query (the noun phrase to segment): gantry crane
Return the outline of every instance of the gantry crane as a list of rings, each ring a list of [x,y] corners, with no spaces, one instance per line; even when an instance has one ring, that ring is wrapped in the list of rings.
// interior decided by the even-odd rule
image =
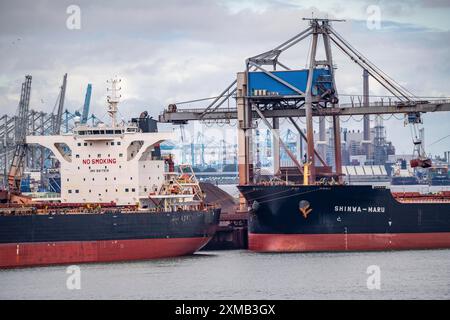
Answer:
[[[27,133],[28,123],[28,115],[30,100],[32,76],[28,74],[25,78],[25,82],[22,83],[21,94],[18,109],[18,113],[16,117],[15,136],[15,141],[16,145],[8,175],[8,190],[11,198],[12,195],[20,193],[20,188],[22,176],[24,169],[24,162],[26,154],[26,145],[25,141]]]
[[[239,175],[241,184],[252,183],[253,160],[251,140],[252,132],[256,129],[254,120],[259,118],[272,132],[274,138],[292,159],[302,174],[302,165],[295,160],[279,138],[277,131],[279,118],[287,118],[296,128],[307,146],[305,162],[312,164],[308,183],[312,184],[316,182],[315,175],[329,174],[326,163],[315,149],[312,117],[331,117],[333,132],[334,150],[340,150],[340,116],[362,115],[366,116],[365,123],[368,128],[368,115],[395,114],[405,114],[450,111],[450,100],[441,98],[433,100],[417,97],[389,76],[357,50],[332,27],[331,23],[344,20],[304,18],[309,24],[308,28],[272,49],[246,59],[246,68],[244,72],[239,72],[237,78],[216,97],[212,98],[212,102],[205,108],[182,110],[172,103],[159,118],[160,122],[169,122],[174,124],[185,123],[193,120],[208,121],[237,119],[239,154]],[[370,77],[380,84],[390,95],[387,100],[369,101],[368,90],[365,91],[364,102],[356,106],[353,100],[350,104],[343,104],[339,99],[334,76],[335,70],[332,53],[332,45],[349,58],[364,71],[366,83]],[[303,42],[307,37],[311,39],[309,50],[309,66],[305,69],[291,68],[279,60],[283,53],[290,48]],[[335,172],[330,173],[342,181],[341,152],[334,152],[335,160]],[[302,132],[295,120],[298,117],[306,117],[306,134]],[[323,44],[326,59],[318,59],[318,45]],[[231,98],[236,98],[236,107],[221,107]],[[316,168],[316,158],[323,166]],[[274,152],[278,149],[278,144],[273,146]],[[198,99],[191,102],[207,100]],[[366,133],[370,131],[366,127]]]

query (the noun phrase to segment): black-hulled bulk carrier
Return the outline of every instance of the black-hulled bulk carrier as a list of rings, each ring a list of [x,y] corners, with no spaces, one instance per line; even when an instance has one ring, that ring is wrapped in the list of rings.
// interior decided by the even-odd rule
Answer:
[[[239,156],[242,161],[239,165],[240,183],[239,189],[246,201],[241,201],[241,210],[249,209],[249,249],[257,251],[292,252],[299,251],[374,250],[429,248],[450,248],[450,197],[443,190],[441,194],[425,195],[412,193],[394,194],[389,189],[357,185],[343,185],[343,154],[353,154],[353,148],[366,158],[361,160],[362,172],[371,176],[372,169],[365,171],[364,166],[374,163],[385,164],[393,150],[386,140],[381,114],[404,113],[405,125],[411,126],[414,151],[409,165],[413,168],[430,168],[433,164],[423,148],[423,137],[419,133],[419,125],[423,123],[421,113],[425,112],[444,111],[443,104],[449,107],[449,103],[420,99],[391,78],[343,38],[331,25],[333,19],[303,18],[310,22],[309,28],[271,50],[247,59],[247,72],[238,74],[237,83],[237,104],[241,146]],[[273,133],[274,141],[278,140],[277,148],[282,147],[295,165],[293,178],[290,170],[283,170],[279,161],[273,161],[274,177],[266,182],[260,173],[259,164],[253,166],[253,150],[261,151],[252,145],[247,137],[248,131],[253,129],[254,113]],[[335,78],[336,67],[332,52],[332,44],[338,48],[363,70],[363,94],[358,105],[352,97],[349,104],[340,103]],[[308,50],[309,67],[306,71],[289,66],[280,72],[275,66],[286,67],[279,61],[280,53],[310,36],[311,41]],[[307,145],[304,153],[301,146],[296,149],[304,163],[297,160],[295,154],[281,138],[278,132],[280,121],[269,122],[269,118],[287,118]],[[346,136],[341,129],[340,120],[343,115],[363,115],[363,134],[360,140],[341,141]],[[386,89],[389,95],[376,101],[370,99],[369,79],[373,80]],[[319,118],[319,141],[315,140],[314,116]],[[296,116],[305,118],[305,134],[296,120]],[[375,115],[375,128],[371,134],[370,114]],[[318,54],[319,44],[323,43],[324,55]],[[269,62],[273,63],[273,70],[265,70],[271,66]],[[327,119],[331,124],[327,134]],[[278,149],[273,155],[279,157]]]
[[[450,199],[447,194],[430,196],[404,195],[395,198],[389,189],[367,186],[331,185],[322,186],[316,185],[247,185],[237,187],[251,206],[249,222],[249,248],[255,251],[272,252],[320,251],[370,250],[450,248]]]

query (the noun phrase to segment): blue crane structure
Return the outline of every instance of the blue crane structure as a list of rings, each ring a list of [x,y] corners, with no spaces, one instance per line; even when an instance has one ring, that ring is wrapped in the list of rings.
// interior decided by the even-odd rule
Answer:
[[[90,104],[92,91],[92,84],[88,84],[87,86],[85,98],[81,115],[79,110],[78,110],[73,113],[72,113],[66,109],[64,112],[65,118],[64,125],[66,134],[68,131],[69,133],[69,121],[75,118],[76,117],[80,117],[80,122],[81,124],[85,124],[89,121],[87,120],[92,120],[92,125],[94,125],[96,120],[99,121],[99,119],[93,114],[92,113],[89,117]]]

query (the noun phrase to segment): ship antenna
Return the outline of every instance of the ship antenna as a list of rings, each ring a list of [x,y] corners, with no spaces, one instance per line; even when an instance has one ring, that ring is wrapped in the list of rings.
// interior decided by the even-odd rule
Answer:
[[[112,92],[107,96],[108,108],[108,114],[110,115],[111,119],[111,124],[114,128],[117,124],[116,116],[118,111],[118,104],[120,100],[121,96],[121,95],[117,93],[121,90],[121,87],[118,87],[118,83],[120,83],[121,79],[114,78],[106,82],[112,86],[106,90]]]

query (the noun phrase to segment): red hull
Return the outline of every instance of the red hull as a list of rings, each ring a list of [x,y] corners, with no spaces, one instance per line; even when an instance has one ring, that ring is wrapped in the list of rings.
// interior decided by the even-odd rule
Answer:
[[[194,253],[206,244],[211,239],[208,237],[197,237],[195,238],[148,239],[127,240],[91,241],[71,241],[67,242],[0,244],[0,268],[60,264],[103,262],[138,260],[172,257],[186,255]]]
[[[396,250],[419,249],[450,248],[450,233],[408,233],[386,234],[286,234],[249,234],[249,249],[258,252],[298,252],[321,251],[354,251],[377,250]]]

